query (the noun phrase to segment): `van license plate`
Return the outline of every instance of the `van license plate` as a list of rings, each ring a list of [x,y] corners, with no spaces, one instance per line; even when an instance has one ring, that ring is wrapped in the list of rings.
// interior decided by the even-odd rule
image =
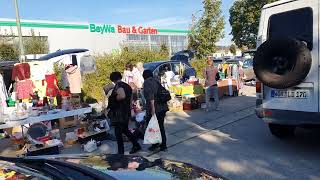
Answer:
[[[302,99],[306,99],[310,96],[309,94],[309,90],[304,90],[298,89],[300,90],[271,90],[271,97],[274,98],[289,98]]]

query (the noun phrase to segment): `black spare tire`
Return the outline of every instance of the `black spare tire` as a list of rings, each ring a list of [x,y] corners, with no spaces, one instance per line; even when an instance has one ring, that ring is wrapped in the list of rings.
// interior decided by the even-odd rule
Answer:
[[[307,44],[299,40],[286,38],[287,39],[270,39],[265,42],[258,48],[256,53],[254,57],[253,66],[257,79],[261,81],[265,85],[272,88],[281,89],[289,88],[297,85],[304,81],[308,74],[310,70],[312,61],[311,53],[309,49],[307,48]]]

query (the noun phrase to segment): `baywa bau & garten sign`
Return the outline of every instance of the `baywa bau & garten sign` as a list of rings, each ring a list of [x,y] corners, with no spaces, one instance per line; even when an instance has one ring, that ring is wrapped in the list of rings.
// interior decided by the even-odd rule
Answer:
[[[101,33],[101,34],[108,33],[116,33],[133,34],[158,34],[158,30],[154,28],[149,27],[133,26],[129,26],[117,25],[116,27],[112,25],[108,24],[99,25],[95,24],[90,24],[89,26],[90,32]]]

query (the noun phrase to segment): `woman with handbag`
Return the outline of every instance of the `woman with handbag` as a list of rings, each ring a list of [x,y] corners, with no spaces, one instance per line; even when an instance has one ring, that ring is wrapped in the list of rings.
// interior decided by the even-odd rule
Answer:
[[[203,71],[203,75],[205,79],[205,87],[206,111],[208,112],[213,110],[218,111],[219,111],[219,94],[218,90],[219,90],[217,83],[217,82],[220,78],[219,72],[217,68],[215,66],[214,68],[214,63],[212,59],[208,58],[207,61],[207,65],[204,69]],[[213,103],[212,105],[212,100],[214,100]]]
[[[141,147],[134,135],[129,131],[128,126],[129,120],[131,116],[132,91],[131,87],[127,84],[121,81],[122,77],[120,72],[112,72],[110,75],[110,79],[115,85],[115,86],[109,99],[108,107],[109,111],[108,116],[111,120],[111,125],[115,127],[115,135],[117,140],[118,150],[118,154],[124,154],[124,146],[122,134],[126,135],[133,145],[132,150],[128,153],[133,154],[141,150]]]
[[[144,80],[145,79],[143,87],[143,91],[146,101],[146,119],[148,124],[153,116],[156,115],[158,122],[161,134],[162,139],[162,143],[160,144],[153,144],[151,147],[147,148],[151,151],[155,151],[159,148],[160,151],[167,151],[166,136],[164,125],[164,122],[166,114],[166,113],[169,109],[167,103],[163,103],[159,102],[158,91],[161,87],[160,88],[161,84],[153,77],[153,73],[149,70],[145,70],[143,73]],[[159,97],[162,98],[164,97]]]

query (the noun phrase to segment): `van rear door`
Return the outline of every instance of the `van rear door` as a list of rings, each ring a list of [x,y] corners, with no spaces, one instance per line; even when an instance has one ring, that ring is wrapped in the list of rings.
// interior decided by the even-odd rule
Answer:
[[[260,22],[260,28],[258,37],[261,42],[263,42],[271,36],[276,37],[283,38],[287,37],[296,39],[307,42],[312,45],[311,49],[312,59],[312,64],[308,75],[304,81],[300,84],[298,86],[286,89],[275,89],[264,86],[263,91],[263,102],[262,107],[268,109],[274,109],[298,111],[313,112],[319,112],[319,80],[320,76],[319,71],[319,19],[319,4],[318,0],[301,0],[297,1],[278,2],[278,4],[274,4],[270,6],[265,6],[263,10],[262,18]]]

